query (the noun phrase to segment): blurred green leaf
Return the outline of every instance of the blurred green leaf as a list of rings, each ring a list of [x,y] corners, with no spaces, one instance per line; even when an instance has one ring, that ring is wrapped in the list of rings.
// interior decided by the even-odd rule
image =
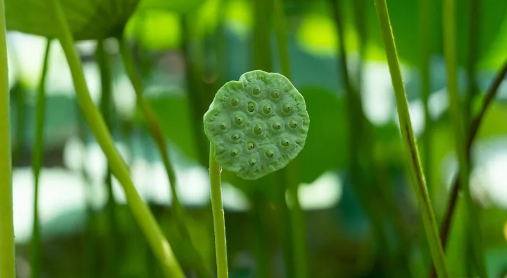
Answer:
[[[172,92],[163,94],[156,97],[151,97],[147,96],[146,99],[152,107],[159,120],[160,126],[164,135],[184,153],[188,157],[197,161],[197,154],[195,138],[192,127],[192,122],[190,119],[190,115],[188,99],[185,95]],[[136,117],[139,119],[143,117]]]
[[[145,48],[151,50],[178,49],[181,43],[181,33],[180,18],[176,13],[163,10],[158,10],[152,9],[150,10],[140,10],[133,15],[126,25],[125,33],[126,37],[130,39],[133,38]],[[159,27],[163,25],[163,29]]]
[[[116,35],[121,31],[136,7],[139,0],[63,0],[59,0],[70,28],[75,40],[86,40],[110,37]],[[54,19],[49,16],[50,12],[44,1],[32,0],[6,0],[5,7],[7,29],[37,35],[49,37],[56,37],[58,32],[58,26],[55,24]]]
[[[185,1],[179,0],[142,0],[139,5],[139,9],[148,10],[164,10],[178,13],[182,14],[190,12],[195,10],[206,1],[204,0],[183,0]]]
[[[506,58],[507,54],[504,50],[507,46],[507,1],[481,1],[481,7],[478,56],[480,65],[484,68],[497,68]],[[417,1],[388,1],[389,13],[400,59],[405,64],[415,65],[419,64],[419,34],[418,5]],[[298,32],[299,42],[304,46],[306,50],[314,54],[331,54],[337,39],[332,25],[330,10],[326,3],[321,1],[306,4],[305,8],[306,14],[301,21]],[[385,61],[382,39],[376,16],[373,1],[365,1],[367,26],[366,59],[380,61]],[[469,0],[460,2],[457,8],[457,25],[462,27],[457,29],[458,60],[460,65],[465,66],[468,55],[469,33]],[[442,50],[441,1],[435,0],[429,0],[431,4],[432,23],[431,27],[431,53],[438,55],[443,55]],[[359,45],[355,28],[353,23],[354,19],[352,10],[349,2],[344,2],[345,19],[344,17],[346,44],[348,51],[357,50]]]
[[[313,181],[326,171],[345,167],[347,160],[348,144],[348,131],[346,119],[347,115],[347,111],[344,98],[341,98],[329,91],[318,88],[304,88],[299,90],[305,99],[310,119],[310,126],[308,135],[305,146],[298,157],[300,164],[302,182],[309,183]]]

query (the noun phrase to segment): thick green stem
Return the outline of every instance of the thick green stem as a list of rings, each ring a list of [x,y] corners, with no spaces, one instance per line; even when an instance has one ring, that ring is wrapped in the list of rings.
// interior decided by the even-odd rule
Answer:
[[[287,35],[286,19],[283,7],[283,0],[273,0],[273,21],[275,28],[275,32],[277,41],[279,58],[280,58],[281,68],[281,73],[291,80],[291,74],[288,50]]]
[[[194,135],[199,162],[203,165],[207,163],[208,157],[206,156],[208,149],[208,142],[203,133],[202,116],[205,112],[209,103],[205,103],[205,97],[203,96],[204,88],[201,76],[198,72],[198,62],[203,59],[196,59],[193,55],[191,39],[191,29],[186,16],[182,16],[180,21],[181,27],[181,39],[183,42],[181,47],[182,57],[184,59],[186,71],[185,75],[187,87],[186,87],[189,104],[189,115],[192,123],[192,127]]]
[[[143,92],[142,82],[132,58],[132,54],[124,39],[120,38],[118,40],[121,56],[127,73],[134,88],[138,105],[149,127],[149,131],[155,142],[160,154],[169,180],[171,193],[172,193],[172,205],[176,214],[179,214],[182,208],[178,195],[176,185],[176,179],[172,164],[169,159],[167,148],[163,134],[155,114],[149,103],[144,99]]]
[[[261,194],[257,193],[254,193],[252,199],[251,197],[252,209],[253,226],[252,228],[254,236],[254,247],[253,247],[256,264],[256,277],[270,278],[273,277],[272,270],[271,258],[268,253],[265,247],[266,247],[267,238],[266,235],[267,234],[266,229],[267,226],[263,218],[264,212],[266,205]],[[260,184],[252,184],[255,186]],[[285,201],[285,193],[284,196]]]
[[[425,170],[426,178],[429,183],[428,185],[431,197],[431,170],[430,163],[431,159],[432,133],[432,119],[429,110],[429,97],[431,92],[430,73],[430,49],[431,27],[430,20],[431,16],[430,5],[430,1],[421,0],[419,8],[419,25],[420,41],[419,45],[420,49],[420,61],[419,65],[420,77],[420,87],[422,100],[423,104],[425,124],[423,154],[423,165]]]
[[[471,124],[470,130],[467,139],[467,158],[470,159],[470,153],[473,142],[476,137],[482,121],[490,105],[496,96],[499,88],[507,74],[507,61],[505,61],[501,69],[497,74],[491,86],[488,90],[480,111],[474,118]],[[444,218],[442,222],[440,234],[441,234],[442,245],[445,247],[447,245],[449,233],[450,225],[452,221],[457,202],[458,194],[460,187],[460,182],[458,177],[455,177],[451,188],[451,192],[449,195],[449,200],[444,214]]]
[[[228,278],[227,254],[226,239],[225,224],[224,211],[222,202],[221,187],[221,168],[215,160],[215,146],[210,142],[209,171],[211,190],[211,197],[213,217],[215,240],[217,271],[217,278]]]
[[[481,0],[474,0],[470,1],[469,14],[470,30],[468,47],[469,47],[468,59],[466,68],[467,72],[467,91],[468,89],[465,105],[465,126],[467,130],[470,126],[473,113],[472,104],[475,97],[478,91],[476,79],[477,67],[477,62],[478,58],[481,23],[480,21],[481,9]]]
[[[272,72],[272,60],[270,38],[270,32],[265,31],[270,29],[269,28],[268,4],[268,0],[258,0],[254,2],[254,13],[255,21],[253,37],[254,38],[253,61],[253,65],[255,69],[259,69],[268,72]]]
[[[362,159],[364,157],[370,157],[373,152],[369,126],[367,120],[362,109],[362,100],[359,88],[360,83],[355,85],[353,84],[347,59],[347,52],[345,44],[343,1],[335,0],[331,0],[332,13],[335,21],[338,40],[337,59],[340,75],[337,77],[341,80],[346,93],[346,99],[348,114],[349,142],[350,146],[348,150],[349,168],[350,177],[353,185],[354,191],[372,224],[372,230],[380,249],[392,256],[382,256],[382,262],[387,265],[392,265],[396,263],[394,255],[389,250],[389,244],[384,231],[384,220],[386,212],[393,217],[393,222],[399,224],[395,202],[390,202],[389,192],[386,192],[386,187],[379,186],[379,175],[375,181],[361,174],[366,171],[378,170],[370,163]],[[364,24],[360,18],[356,18],[356,24],[362,42],[366,41],[366,33]],[[362,6],[361,0],[357,0],[354,6],[356,17],[361,16],[363,11],[358,11]],[[398,229],[400,241],[403,242],[405,237],[402,234],[402,229]],[[401,275],[405,274],[400,267],[393,275]],[[357,73],[359,79],[361,74],[360,65]],[[364,47],[361,47],[361,53],[364,54]]]
[[[13,218],[12,187],[12,175],[10,131],[9,87],[8,82],[8,67],[6,37],[5,10],[4,0],[0,0],[0,277],[11,278],[16,278],[15,267],[15,249]]]
[[[74,47],[74,41],[63,11],[58,0],[46,0],[53,17],[58,30],[58,37],[68,62],[76,91],[77,99],[86,120],[91,130],[106,156],[112,172],[118,179],[124,190],[128,204],[133,214],[156,256],[158,258],[167,277],[182,278],[184,275],[176,259],[168,242],[163,235],[153,216],[146,205],[140,197],[130,177],[128,168],[116,149],[103,119],[94,104],[90,96],[86,82],[76,50]]]
[[[293,254],[292,265],[295,266],[295,278],[306,278],[308,275],[306,239],[306,228],[304,216],[304,212],[300,204],[298,193],[299,184],[300,184],[298,159],[296,159],[285,168],[282,172],[287,176],[285,180],[287,184],[287,194],[291,205],[290,212],[290,217],[292,225],[291,234]],[[278,50],[281,66],[281,73],[291,80],[291,74],[288,50],[286,23],[282,0],[273,0],[273,20],[275,27],[275,32],[278,46]],[[285,199],[283,203],[285,206]]]
[[[276,198],[278,218],[280,237],[282,241],[282,250],[284,258],[285,272],[285,277],[296,277],[295,271],[293,251],[294,247],[292,244],[293,237],[291,226],[291,218],[290,216],[291,212],[288,207],[286,199],[287,185],[288,185],[286,181],[287,177],[283,168],[281,171],[277,172],[277,175],[273,175],[271,178],[273,186],[277,186],[276,193]]]
[[[21,164],[21,162],[26,152],[25,135],[27,121],[26,104],[25,96],[26,94],[26,88],[22,81],[18,80],[14,85],[11,90],[12,100],[16,105],[16,119],[14,127],[13,136],[16,139],[13,142],[12,161],[13,165],[17,165]]]
[[[461,109],[457,76],[456,27],[456,5],[455,0],[445,0],[443,7],[443,15],[444,53],[446,61],[446,65],[449,98],[455,136],[456,149],[459,167],[459,178],[461,187],[463,191],[467,210],[467,214],[465,224],[467,233],[467,242],[472,248],[472,255],[474,264],[476,264],[478,273],[480,277],[488,277],[484,263],[484,257],[482,249],[480,230],[480,224],[477,209],[471,197],[469,178],[469,165],[467,157],[467,151],[464,127],[465,125]]]
[[[400,126],[403,141],[409,154],[409,166],[413,179],[413,183],[420,208],[427,239],[429,244],[431,255],[435,264],[438,275],[442,278],[449,277],[448,273],[443,250],[440,241],[437,225],[430,200],[428,195],[425,178],[420,160],[416,142],[411,123],[407,99],[400,68],[393,34],[387,8],[386,0],[375,0],[377,15],[382,35],[396,99]]]
[[[36,278],[40,277],[40,261],[41,239],[39,220],[39,176],[43,161],[44,139],[44,132],[45,110],[46,103],[45,94],[45,86],[48,67],[50,49],[51,41],[48,39],[45,52],[41,76],[38,88],[37,97],[36,116],[35,123],[36,121],[32,161],[32,166],[34,178],[34,196],[33,221],[31,247],[30,253],[31,257],[31,277]]]
[[[114,198],[112,184],[112,175],[109,165],[106,172],[105,183],[108,194],[106,206],[107,224],[108,231],[107,232],[107,246],[105,246],[105,265],[104,270],[105,276],[112,278],[117,277],[118,262],[117,258],[118,256],[117,252],[120,240],[120,230],[118,227],[116,211],[116,202]],[[112,105],[112,74],[110,57],[107,54],[106,48],[104,44],[104,40],[99,40],[97,44],[96,53],[96,61],[99,66],[101,81],[101,94],[100,109],[107,127],[110,131],[112,124],[112,113],[111,109]]]
[[[292,226],[292,237],[293,259],[293,264],[295,267],[296,278],[304,278],[308,277],[308,272],[306,248],[306,227],[305,223],[304,212],[300,204],[298,192],[299,184],[299,179],[294,178],[294,179],[289,178],[288,181],[289,186],[288,189],[288,194],[290,206],[290,214]],[[298,164],[295,164],[287,169],[286,173],[296,175],[300,171],[291,169],[297,169]],[[297,160],[296,160],[291,163],[297,163]]]

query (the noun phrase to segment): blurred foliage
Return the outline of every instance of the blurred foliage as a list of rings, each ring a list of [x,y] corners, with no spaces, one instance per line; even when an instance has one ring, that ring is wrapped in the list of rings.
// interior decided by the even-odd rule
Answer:
[[[341,0],[347,57],[337,56],[338,39],[329,1],[284,0],[284,11],[287,18],[288,46],[293,82],[305,98],[311,122],[306,145],[298,157],[300,182],[310,188],[325,174],[335,175],[340,183],[326,183],[340,192],[339,197],[327,206],[305,207],[309,277],[427,277],[430,260],[410,182],[394,109],[392,89],[383,78],[388,78],[383,46],[372,1],[362,0],[365,7],[366,41],[360,41],[353,9],[353,0]],[[256,69],[255,51],[271,54],[273,71],[281,71],[271,16],[265,23],[269,46],[259,49],[254,34],[256,26],[255,3],[249,0],[100,0],[60,0],[76,40],[94,40],[124,34],[132,47],[143,81],[146,98],[157,115],[175,165],[183,202],[187,206],[191,235],[210,268],[215,267],[212,221],[207,194],[206,179],[207,159],[207,141],[202,130],[202,117],[218,88],[227,81],[235,80],[246,71]],[[97,194],[86,200],[88,208],[61,209],[42,225],[43,246],[41,277],[162,277],[162,273],[127,207],[120,200],[115,213],[120,233],[111,237],[107,211],[100,203],[104,178],[87,168],[101,164],[89,154],[95,143],[91,133],[79,124],[80,116],[72,87],[58,84],[67,71],[53,60],[49,67],[56,78],[48,78],[45,126],[45,158],[42,173],[59,168],[79,176],[85,191]],[[279,175],[271,174],[255,182],[242,180],[224,170],[223,181],[237,189],[247,205],[239,209],[226,208],[227,241],[231,278],[259,277],[261,257],[267,263],[268,277],[286,277],[283,243],[289,235],[280,202],[285,198]],[[126,77],[115,41],[105,41],[112,58],[114,112],[111,131],[116,142],[124,148],[133,173],[141,176],[145,197],[187,274],[193,278],[192,262],[182,243],[167,201],[160,205],[152,195],[165,176],[152,174],[161,161],[146,130],[147,122],[135,108],[134,92]],[[428,182],[437,218],[440,222],[447,201],[448,186],[456,167],[453,136],[446,100],[439,97],[446,85],[442,49],[441,0],[429,0],[431,4],[431,83],[434,113],[430,167],[433,174]],[[415,125],[420,127],[419,146],[426,140],[421,110],[417,66],[419,62],[418,0],[392,0],[388,5]],[[474,101],[478,107],[497,70],[507,59],[507,2],[498,0],[481,1],[478,49],[478,80],[480,94]],[[488,270],[492,278],[507,276],[506,203],[498,204],[490,195],[502,192],[477,182],[478,193],[475,200],[482,205],[480,220]],[[369,143],[359,157],[364,184],[353,184],[350,171],[351,140],[349,116],[346,96],[338,61],[347,58],[352,82],[361,88]],[[13,166],[19,171],[29,166],[35,119],[35,90],[18,81],[11,89],[13,148],[21,151]],[[54,38],[55,32],[43,2],[32,0],[6,0],[7,25],[10,30]],[[507,91],[501,87],[499,95],[486,114],[473,149],[478,153],[493,140],[506,147]],[[470,277],[464,245],[463,216],[465,209],[460,205],[454,221],[447,257],[453,277]],[[458,59],[461,71],[465,70],[468,54],[470,0],[458,3]],[[78,169],[67,163],[69,144],[78,138],[81,144],[82,163],[74,162]],[[23,272],[31,248],[21,241],[18,246],[19,277],[29,277]],[[88,45],[78,44],[84,69],[97,68]],[[14,80],[20,80],[25,68],[41,66],[33,63],[16,65]],[[50,195],[64,206],[66,198],[56,190],[43,192],[42,196]],[[107,254],[109,246],[116,246],[116,267],[111,267]],[[505,188],[505,174],[495,171],[496,182]],[[475,170],[487,162],[473,155],[472,165]],[[89,85],[98,84],[98,74],[86,74]],[[491,160],[507,151],[495,145]],[[460,90],[466,92],[466,77],[460,73]],[[388,111],[369,113],[371,108],[389,107]],[[25,41],[13,39],[12,48],[19,48]],[[12,60],[25,53],[10,51]],[[385,121],[371,118],[383,112]],[[494,183],[490,177],[481,183]],[[322,202],[316,193],[314,203]]]

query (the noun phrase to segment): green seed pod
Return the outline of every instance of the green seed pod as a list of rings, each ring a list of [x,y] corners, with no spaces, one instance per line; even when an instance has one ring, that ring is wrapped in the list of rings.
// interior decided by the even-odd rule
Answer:
[[[304,146],[308,131],[310,122],[303,97],[285,76],[275,73],[269,73],[257,70],[242,75],[239,81],[230,81],[219,89],[208,111],[204,116],[204,126],[205,132],[211,142],[216,145],[215,158],[223,169],[237,173],[239,177],[251,180],[259,178],[284,167],[297,156]]]

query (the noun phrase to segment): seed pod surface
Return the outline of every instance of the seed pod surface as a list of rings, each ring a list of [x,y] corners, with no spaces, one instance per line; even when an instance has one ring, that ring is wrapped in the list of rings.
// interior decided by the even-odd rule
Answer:
[[[224,169],[234,172],[243,179],[254,180],[284,167],[297,156],[304,146],[308,131],[310,122],[304,98],[291,83],[287,78],[279,74],[255,70],[242,75],[239,81],[231,81],[223,85],[217,92],[213,101],[204,117],[204,130],[209,139],[216,147],[215,159]]]

